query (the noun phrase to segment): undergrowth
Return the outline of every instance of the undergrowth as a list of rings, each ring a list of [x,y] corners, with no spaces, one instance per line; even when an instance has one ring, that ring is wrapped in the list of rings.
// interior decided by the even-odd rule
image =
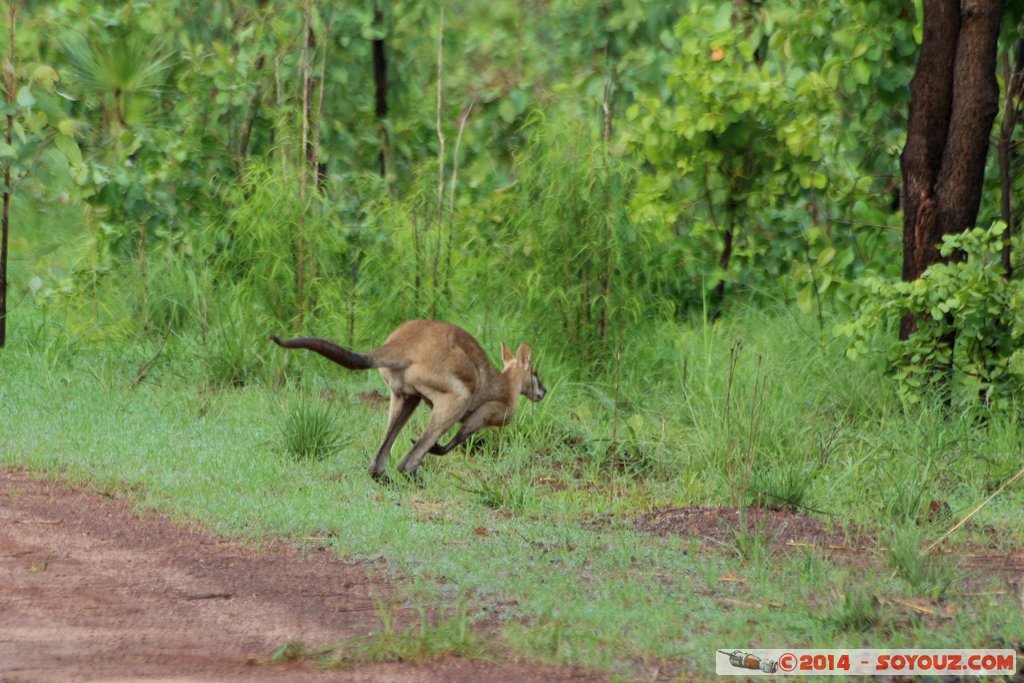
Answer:
[[[1014,518],[1023,494],[1010,486],[936,552],[922,549],[1019,469],[1021,424],[1016,414],[984,420],[940,406],[906,407],[883,377],[868,371],[835,372],[845,362],[840,346],[805,332],[800,320],[751,309],[719,321],[654,326],[627,345],[622,370],[583,374],[571,360],[533,344],[550,394],[540,404],[522,403],[512,426],[486,432],[459,451],[425,460],[426,487],[380,488],[365,473],[387,422],[378,374],[346,372],[312,354],[278,355],[275,346],[251,335],[262,365],[243,382],[212,383],[201,339],[175,334],[129,350],[99,341],[63,341],[52,318],[21,318],[14,332],[24,345],[7,350],[0,371],[2,465],[43,470],[68,479],[114,485],[137,501],[183,519],[198,519],[219,532],[252,537],[327,538],[343,557],[386,559],[407,600],[426,607],[426,622],[386,626],[374,636],[331,651],[338,663],[507,651],[516,656],[595,667],[630,680],[649,662],[667,662],[699,677],[712,660],[703,656],[744,632],[752,642],[783,642],[797,646],[920,646],[913,634],[927,627],[930,645],[986,645],[1016,626],[999,606],[957,596],[977,589],[979,578],[950,567],[948,551],[976,544],[979,531],[993,529],[1008,545],[1022,540]],[[735,507],[737,502],[818,517],[832,529],[854,528],[850,546],[864,545],[865,572],[825,549],[779,556],[778,528],[754,526],[723,543],[657,537],[637,530],[635,520],[650,512],[676,506]],[[455,603],[498,605],[493,643],[481,643],[469,617],[445,621]],[[518,324],[470,317],[459,321],[494,351]],[[396,442],[392,468],[424,425],[429,412],[422,406]],[[903,604],[924,600],[936,614],[955,609],[956,621],[926,621]],[[281,656],[312,656],[323,643],[282,650]]]

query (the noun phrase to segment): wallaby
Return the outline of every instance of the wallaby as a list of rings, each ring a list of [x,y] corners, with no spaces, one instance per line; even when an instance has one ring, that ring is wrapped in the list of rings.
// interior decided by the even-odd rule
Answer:
[[[269,338],[283,348],[311,350],[349,369],[357,370],[377,368],[390,388],[389,420],[384,439],[370,467],[373,479],[386,480],[385,469],[395,438],[423,399],[433,408],[429,425],[399,465],[399,471],[414,479],[426,453],[444,455],[482,428],[506,426],[514,417],[517,399],[520,394],[535,402],[544,398],[546,390],[533,366],[530,347],[523,343],[514,357],[506,344],[502,344],[503,371],[499,372],[488,359],[479,343],[467,332],[452,324],[436,321],[414,320],[402,324],[389,335],[383,344],[367,353],[358,353],[323,339],[305,337],[283,341],[273,334]],[[438,445],[438,439],[457,422],[462,427],[446,446]]]

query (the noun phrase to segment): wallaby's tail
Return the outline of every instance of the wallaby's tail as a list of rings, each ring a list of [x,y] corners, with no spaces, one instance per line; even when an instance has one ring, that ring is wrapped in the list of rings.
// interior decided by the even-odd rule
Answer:
[[[380,363],[377,363],[372,356],[355,352],[340,346],[330,341],[320,338],[306,337],[282,340],[275,335],[270,335],[270,339],[282,348],[291,349],[305,349],[313,351],[346,368],[354,370],[361,370],[384,366]]]

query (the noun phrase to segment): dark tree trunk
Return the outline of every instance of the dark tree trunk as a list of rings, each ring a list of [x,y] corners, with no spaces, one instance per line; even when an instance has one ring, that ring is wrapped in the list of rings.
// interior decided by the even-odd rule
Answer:
[[[999,104],[999,88],[996,76],[997,46],[1004,0],[966,0],[963,4],[961,27],[957,44],[955,65],[953,74],[954,94],[949,132],[936,189],[938,201],[938,226],[943,231],[935,236],[960,232],[974,226],[980,206],[989,141]]]
[[[315,177],[317,162],[317,152],[313,137],[318,134],[314,129],[317,124],[315,108],[313,104],[315,100],[315,78],[310,64],[304,65],[303,84],[304,91],[303,97],[306,104],[304,115],[306,120],[305,125],[308,133],[303,152],[307,166],[312,169]],[[315,59],[317,48],[317,41],[312,21],[306,28],[306,48],[310,61]]]
[[[4,347],[6,343],[7,305],[8,280],[7,278],[8,266],[10,204],[12,188],[11,171],[12,162],[9,158],[4,165],[3,183],[2,215],[0,219],[0,348]],[[8,112],[6,116],[6,124],[5,140],[8,146],[12,144],[13,112],[15,98],[13,65],[14,61],[15,15],[15,2],[9,2],[9,25],[8,29],[9,47],[7,58],[6,81]]]
[[[247,106],[248,114],[243,120],[236,149],[236,172],[239,178],[244,175],[245,167],[249,153],[250,142],[253,129],[261,109],[262,99],[262,92],[257,85],[257,90],[249,97]],[[258,78],[261,74],[266,62],[264,55],[259,55],[254,64],[254,75]]]
[[[726,213],[726,225],[723,237],[723,244],[719,260],[719,266],[722,273],[722,278],[716,286],[714,294],[711,318],[716,319],[720,316],[724,308],[724,304],[726,284],[725,278],[730,265],[733,248],[736,220],[736,212],[738,211],[737,190],[731,189],[727,200]]]
[[[995,76],[996,51],[1004,0],[924,0],[924,34],[918,63],[911,85],[907,140],[901,159],[904,185],[903,280],[917,280],[929,266],[942,260],[938,250],[943,235],[957,233],[974,225],[980,202],[991,129],[998,109],[998,86]],[[901,323],[900,337],[905,340],[916,327],[914,318],[908,315]]]
[[[901,158],[904,189],[903,279],[910,282],[921,275],[919,250],[927,241],[934,215],[934,191],[940,168],[949,125],[953,95],[952,75],[956,51],[956,41],[960,26],[960,0],[932,0],[926,3],[923,39],[917,68],[911,82],[907,140]]]
[[[388,90],[387,63],[385,37],[382,35],[372,41],[373,66],[375,86],[375,111],[378,123],[380,146],[378,158],[379,171],[382,177],[386,177],[388,169],[388,136],[386,124],[388,113]],[[374,10],[374,26],[383,33],[384,29],[384,18],[379,3],[375,3]]]

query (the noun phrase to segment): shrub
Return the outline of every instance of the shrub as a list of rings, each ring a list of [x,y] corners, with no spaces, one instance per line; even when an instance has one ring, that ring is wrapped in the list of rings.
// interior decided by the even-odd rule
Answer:
[[[1004,408],[1024,387],[1024,281],[1007,278],[1000,259],[1006,225],[998,221],[989,229],[975,228],[956,235],[944,235],[940,253],[945,257],[959,256],[947,263],[934,264],[915,282],[889,281],[871,277],[861,282],[865,290],[858,318],[836,327],[835,333],[852,339],[847,355],[878,355],[884,358],[889,372],[898,382],[902,397],[914,403],[927,393],[940,392],[950,399],[982,402]],[[916,329],[903,343],[897,339],[896,328],[905,315],[916,316]]]

